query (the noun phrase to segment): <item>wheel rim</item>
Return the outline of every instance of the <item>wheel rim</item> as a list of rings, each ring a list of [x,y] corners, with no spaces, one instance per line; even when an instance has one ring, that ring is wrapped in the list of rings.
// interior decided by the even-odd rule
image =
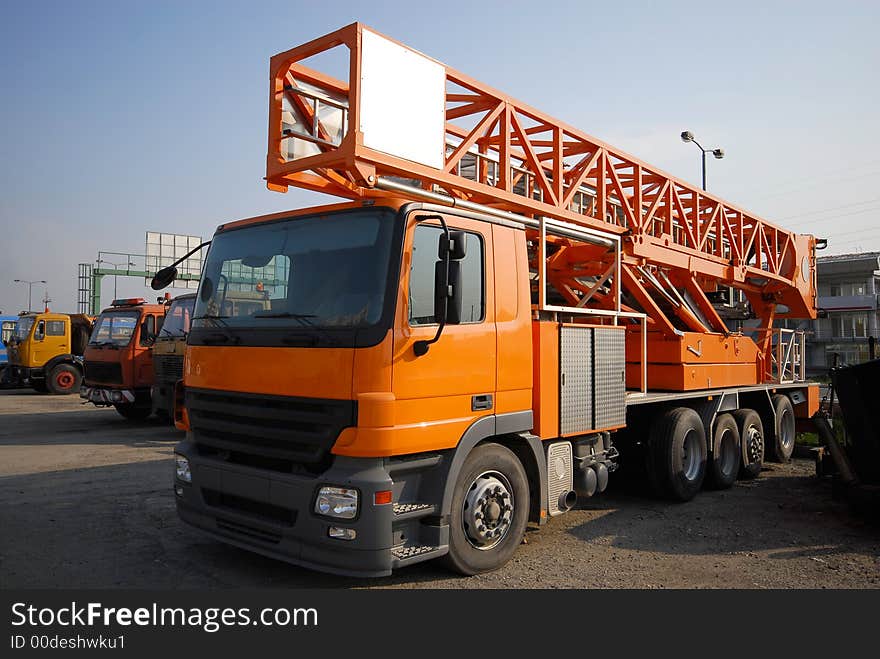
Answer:
[[[507,478],[498,471],[488,471],[482,473],[474,479],[469,488],[462,507],[462,525],[468,542],[475,548],[481,550],[490,550],[502,542],[511,528],[513,518],[514,504],[513,490]]]
[[[694,430],[690,430],[685,437],[682,447],[682,470],[686,480],[693,481],[697,478],[700,467],[700,451],[699,440]]]
[[[749,425],[746,429],[744,447],[745,445],[745,454],[748,460],[748,464],[754,464],[760,462],[763,456],[763,439],[761,433],[755,425]]]
[[[55,380],[57,386],[62,389],[70,389],[73,385],[75,380],[73,374],[66,371],[62,371],[56,375]]]
[[[738,448],[734,439],[733,431],[729,428],[724,428],[719,443],[719,451],[718,460],[721,472],[726,476],[733,474],[737,470],[739,458]]]
[[[794,418],[791,412],[787,409],[784,409],[779,421],[780,444],[787,453],[793,446],[795,441],[795,427]]]

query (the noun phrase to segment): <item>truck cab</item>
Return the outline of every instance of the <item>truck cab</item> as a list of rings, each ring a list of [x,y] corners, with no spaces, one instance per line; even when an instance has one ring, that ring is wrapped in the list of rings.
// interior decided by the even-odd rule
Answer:
[[[0,345],[0,385],[7,384],[9,375],[7,368],[8,362],[7,345],[14,335],[17,316],[0,316],[0,338],[2,338],[2,345]]]
[[[9,376],[12,384],[29,385],[39,392],[57,394],[70,394],[78,391],[83,375],[82,359],[88,335],[92,325],[93,317],[81,314],[71,315],[59,313],[45,312],[41,313],[26,313],[19,316],[7,345]]]
[[[146,304],[143,298],[126,298],[114,300],[111,306],[103,311],[96,321],[84,355],[85,365],[85,375],[80,396],[98,406],[113,406],[124,418],[143,419],[151,415],[151,390],[154,380],[152,357],[152,347],[163,326],[166,308],[165,304]]]
[[[186,339],[189,332],[196,298],[196,294],[185,294],[170,301],[163,324],[153,346],[153,359],[154,381],[152,389],[152,406],[156,415],[170,420],[173,415],[173,396],[175,384],[183,378],[183,367]]]

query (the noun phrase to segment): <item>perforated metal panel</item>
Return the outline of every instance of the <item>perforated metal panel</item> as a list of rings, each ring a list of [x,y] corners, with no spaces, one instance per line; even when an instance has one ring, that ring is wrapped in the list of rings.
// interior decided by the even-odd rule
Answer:
[[[564,326],[560,328],[560,434],[565,435],[593,429],[593,401],[592,328]]]
[[[608,328],[595,328],[593,337],[595,369],[595,428],[600,429],[625,425],[625,404],[626,400],[625,385],[625,333],[624,329]]]
[[[571,442],[557,442],[548,446],[547,455],[548,511],[551,516],[563,513],[559,506],[559,500],[561,495],[572,490],[573,480],[573,468],[572,447]]]

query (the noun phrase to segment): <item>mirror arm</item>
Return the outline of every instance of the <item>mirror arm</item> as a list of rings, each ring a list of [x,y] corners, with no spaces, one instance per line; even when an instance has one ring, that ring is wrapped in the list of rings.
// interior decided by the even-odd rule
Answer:
[[[429,340],[420,340],[415,342],[413,348],[416,356],[421,356],[427,353],[431,344],[436,343],[439,339],[445,327],[448,307],[448,294],[444,296],[443,311],[437,331],[434,337]],[[450,233],[444,218],[440,215],[426,215],[415,218],[419,221],[432,219],[436,219],[440,222],[449,246],[450,242]],[[450,253],[447,248],[444,258],[447,287],[449,282],[449,273]]]

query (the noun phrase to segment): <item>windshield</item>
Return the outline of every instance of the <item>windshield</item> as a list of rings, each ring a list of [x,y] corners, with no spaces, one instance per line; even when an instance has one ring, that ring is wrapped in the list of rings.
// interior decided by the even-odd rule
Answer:
[[[140,314],[136,311],[114,311],[102,313],[95,325],[89,341],[89,345],[104,345],[127,346],[135,332]]]
[[[195,301],[195,297],[173,300],[166,314],[160,335],[160,337],[184,337],[189,332]]]
[[[294,330],[326,337],[328,330],[358,330],[377,325],[383,317],[394,226],[394,212],[381,208],[370,208],[356,211],[305,217],[242,228],[215,236],[206,263],[196,303],[193,331],[203,328],[222,332],[227,339],[242,342],[235,330]]]
[[[15,337],[20,341],[26,340],[35,321],[35,316],[22,316],[17,320],[15,332]]]

